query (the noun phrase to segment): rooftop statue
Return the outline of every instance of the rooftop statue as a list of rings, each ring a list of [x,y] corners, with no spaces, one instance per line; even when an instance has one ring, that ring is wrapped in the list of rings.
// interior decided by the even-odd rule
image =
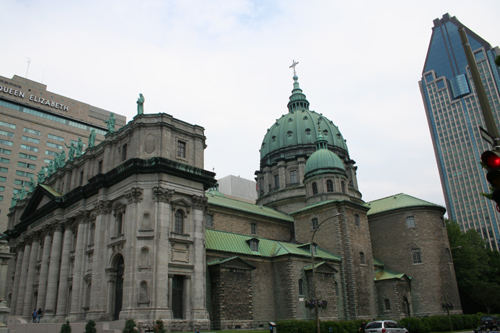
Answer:
[[[109,134],[110,133],[114,133],[115,131],[115,124],[116,120],[114,116],[114,113],[110,113],[110,117],[107,121],[103,121],[107,124]]]
[[[36,183],[34,179],[34,177],[32,174],[30,181],[28,183],[28,191],[33,193],[36,188]]]
[[[66,152],[63,150],[61,150],[61,153],[59,155],[59,163],[60,167],[63,167],[65,165],[66,159]]]
[[[145,101],[145,99],[142,93],[140,93],[137,102],[137,114],[140,115],[144,113],[144,107],[143,105]]]
[[[44,175],[46,174],[45,167],[42,166],[38,173],[38,184],[40,184],[44,182],[46,176]]]
[[[20,191],[19,194],[19,199],[22,200],[25,198],[26,198],[27,194],[27,192],[25,188],[23,187],[25,186],[23,186]]]
[[[69,161],[73,161],[74,159],[76,148],[71,141],[70,146],[67,146],[66,143],[64,143],[67,148],[69,148],[68,155],[68,159]]]
[[[76,156],[79,157],[82,155],[83,151],[83,142],[81,138],[79,136],[78,141],[76,148]]]
[[[55,160],[56,159],[52,160],[49,164],[47,168],[47,178],[51,176],[55,171]]]
[[[96,134],[95,129],[91,129],[90,135],[89,136],[88,145],[87,149],[94,147],[95,145]]]
[[[14,193],[11,200],[11,207],[12,207],[16,206],[18,199],[18,194],[16,193]]]

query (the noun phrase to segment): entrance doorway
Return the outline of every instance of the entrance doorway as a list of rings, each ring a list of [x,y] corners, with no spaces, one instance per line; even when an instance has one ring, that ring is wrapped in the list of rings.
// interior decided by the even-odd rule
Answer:
[[[172,283],[172,310],[174,319],[183,319],[183,310],[184,306],[183,305],[184,283],[184,276],[174,275]]]

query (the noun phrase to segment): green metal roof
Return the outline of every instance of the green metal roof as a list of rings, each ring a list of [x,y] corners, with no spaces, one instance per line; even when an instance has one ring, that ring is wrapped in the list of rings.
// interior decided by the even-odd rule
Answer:
[[[374,280],[377,281],[387,280],[394,279],[398,279],[398,280],[406,276],[409,280],[410,279],[412,278],[403,273],[395,273],[391,271],[382,269],[375,271],[375,276]]]
[[[289,108],[289,112],[276,121],[268,130],[263,140],[260,151],[261,160],[269,154],[287,147],[304,145],[309,146],[313,146],[318,135],[318,119],[321,118],[320,130],[330,146],[335,146],[343,150],[347,153],[347,146],[338,128],[334,125],[332,121],[319,114],[314,111],[309,110],[309,104],[301,90],[298,83],[298,77],[294,76],[294,88],[290,97]]]
[[[331,151],[325,148],[322,148],[313,153],[307,161],[305,168],[305,176],[306,178],[314,175],[326,173],[341,173],[345,174],[345,167],[343,162],[338,155]]]
[[[237,210],[248,213],[264,216],[290,222],[294,222],[294,219],[290,216],[286,214],[282,213],[271,208],[250,203],[218,195],[217,195],[211,191],[205,194],[208,199],[208,204],[232,209]]]
[[[366,215],[373,215],[379,213],[405,208],[418,207],[429,207],[438,208],[442,209],[444,214],[445,208],[439,205],[420,199],[411,196],[403,193],[402,193],[380,199],[369,202],[365,204],[370,209]]]
[[[326,200],[328,201],[323,201],[312,204],[305,207],[296,211],[289,213],[291,214],[295,214],[304,211],[306,211],[313,208],[325,205],[327,205],[334,202],[340,202],[340,200]]]
[[[306,249],[304,249],[304,244],[299,244],[277,241],[264,238],[250,236],[238,234],[215,230],[207,229],[206,232],[206,250],[227,252],[237,254],[241,254],[264,257],[276,257],[286,255],[296,255],[310,258],[310,252]],[[340,257],[323,250],[318,247],[316,257],[331,260],[340,261]],[[248,242],[252,239],[255,239],[259,241],[258,251],[252,251]]]

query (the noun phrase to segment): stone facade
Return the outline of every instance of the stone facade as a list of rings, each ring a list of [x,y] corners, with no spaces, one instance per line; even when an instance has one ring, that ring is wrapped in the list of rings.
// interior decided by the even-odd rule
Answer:
[[[202,127],[186,123],[167,114],[139,115],[118,131],[107,135],[104,141],[59,169],[24,200],[19,201],[9,214],[9,243],[14,256],[9,265],[6,291],[12,318],[29,318],[32,309],[41,307],[45,311],[44,322],[52,323],[93,319],[100,322],[118,321],[133,317],[143,326],[162,318],[170,331],[266,328],[268,322],[289,319],[313,319],[316,311],[308,305],[313,300],[327,301],[328,305],[319,312],[321,320],[343,320],[421,316],[444,313],[435,295],[443,295],[449,302],[460,304],[443,220],[444,208],[404,195],[399,195],[367,203],[362,200],[356,179],[356,168],[336,127],[313,111],[285,122],[314,118],[319,132],[316,151],[309,145],[288,147],[281,152],[272,151],[261,160],[261,170],[255,173],[261,190],[257,204],[224,196],[216,188],[215,174],[204,170],[205,135]],[[321,136],[336,132],[332,149]],[[308,165],[308,159],[316,153],[315,162],[324,160],[326,164]],[[320,123],[329,123],[326,130],[319,129]],[[280,186],[268,188],[273,181]],[[305,153],[293,155],[294,149]]]

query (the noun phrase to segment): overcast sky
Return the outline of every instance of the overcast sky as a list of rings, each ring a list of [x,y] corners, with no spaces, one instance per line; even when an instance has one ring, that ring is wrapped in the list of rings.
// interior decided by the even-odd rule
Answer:
[[[309,100],[311,109],[323,114],[338,126],[348,145],[350,157],[357,162],[359,187],[365,202],[403,192],[444,206],[444,200],[418,82],[421,77],[434,19],[450,13],[494,46],[500,45],[499,24],[500,0],[452,1],[427,0],[411,1],[267,1],[223,0],[209,1],[181,0],[131,1],[127,0],[45,1],[0,0],[1,51],[0,56],[0,76],[11,77],[15,74],[46,84],[50,91],[126,116],[129,121],[136,113],[136,101],[140,92],[145,96],[145,113],[165,112],[185,121],[205,127],[208,147],[205,151],[205,169],[216,172],[218,178],[231,174],[252,179],[259,166],[259,149],[267,129],[287,111],[287,104],[293,85],[291,63],[296,59],[300,85]]]

